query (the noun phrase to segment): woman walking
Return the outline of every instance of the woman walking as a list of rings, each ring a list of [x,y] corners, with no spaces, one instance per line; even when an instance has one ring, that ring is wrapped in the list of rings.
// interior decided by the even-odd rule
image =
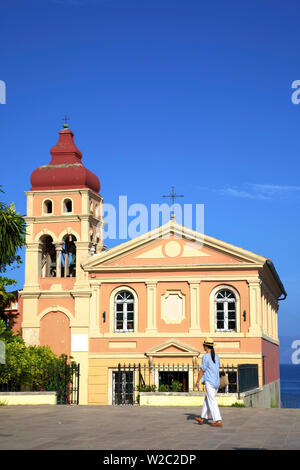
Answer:
[[[203,344],[205,352],[203,357],[201,366],[196,384],[196,386],[199,390],[199,381],[205,385],[205,398],[202,409],[200,418],[196,417],[194,418],[199,424],[203,424],[205,419],[208,419],[210,413],[213,421],[210,425],[214,427],[222,427],[222,420],[216,398],[216,395],[220,384],[219,373],[219,369],[220,365],[219,358],[215,353],[214,348],[214,342],[212,338],[206,338]]]

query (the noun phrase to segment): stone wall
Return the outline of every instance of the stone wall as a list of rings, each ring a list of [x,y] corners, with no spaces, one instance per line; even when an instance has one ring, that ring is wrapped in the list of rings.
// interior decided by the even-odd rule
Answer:
[[[0,403],[4,405],[56,405],[57,401],[56,392],[0,392]]]
[[[280,380],[275,381],[263,386],[263,387],[252,390],[243,394],[244,395],[243,399],[245,406],[250,407],[267,408],[276,407],[281,408],[280,384]]]

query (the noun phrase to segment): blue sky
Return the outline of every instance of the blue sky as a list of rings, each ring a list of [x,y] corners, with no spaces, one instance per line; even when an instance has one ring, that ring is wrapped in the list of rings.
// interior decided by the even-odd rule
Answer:
[[[299,164],[300,150],[300,106],[292,103],[292,82],[300,78],[299,42],[300,38],[299,20],[300,6],[297,0],[222,0],[207,2],[195,0],[14,0],[1,1],[1,44],[0,79],[6,83],[6,105],[0,105],[0,142],[2,183],[5,201],[13,201],[21,213],[25,213],[25,191],[30,189],[30,174],[38,166],[50,162],[49,149],[54,145],[65,114],[70,117],[70,125],[87,167],[99,176],[105,202],[117,205],[119,195],[127,195],[129,204],[140,203],[147,204],[166,202],[161,197],[174,185],[177,192],[185,195],[184,203],[205,204],[205,233],[270,258],[274,263],[288,293],[287,299],[279,305],[279,335],[300,337],[298,292],[300,283],[298,243],[300,198]],[[12,274],[22,288],[24,272],[22,268]]]

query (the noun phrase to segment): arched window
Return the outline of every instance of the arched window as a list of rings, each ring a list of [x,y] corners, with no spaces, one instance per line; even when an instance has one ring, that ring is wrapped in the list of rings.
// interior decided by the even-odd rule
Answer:
[[[65,199],[63,202],[63,211],[69,213],[67,212],[72,212],[73,208],[72,201],[71,199]]]
[[[40,242],[42,250],[41,251],[41,255],[40,276],[43,277],[56,277],[56,252],[52,237],[49,235],[45,235],[41,237]]]
[[[235,295],[231,290],[227,289],[222,289],[216,293],[215,298],[215,331],[236,331],[236,299]]]
[[[53,208],[52,201],[50,200],[45,200],[43,204],[43,212],[46,214],[51,214],[53,212]]]
[[[114,303],[115,305],[114,313],[115,323],[115,332],[134,332],[134,297],[132,293],[127,291],[122,291],[116,294]]]
[[[71,234],[64,236],[63,241],[64,243],[62,251],[62,277],[76,277],[76,246],[75,242],[77,241],[75,236]]]

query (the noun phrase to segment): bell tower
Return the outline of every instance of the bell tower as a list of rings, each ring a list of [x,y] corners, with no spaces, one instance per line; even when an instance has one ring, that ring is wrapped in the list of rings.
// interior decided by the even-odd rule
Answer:
[[[27,241],[24,290],[33,290],[37,287],[42,288],[43,279],[47,279],[47,285],[57,285],[57,279],[75,278],[74,286],[78,287],[86,283],[87,278],[81,267],[82,260],[103,249],[102,225],[102,198],[99,193],[100,183],[97,176],[84,167],[82,163],[82,155],[74,143],[73,132],[69,129],[68,124],[64,124],[64,128],[59,131],[59,139],[57,143],[50,151],[52,158],[49,164],[38,167],[31,175],[32,188],[27,193]]]
[[[77,344],[77,351],[82,352],[87,350],[89,318],[89,301],[91,294],[88,275],[81,267],[83,261],[104,249],[103,244],[102,198],[100,194],[100,182],[97,176],[83,166],[81,153],[74,143],[74,135],[66,123],[63,127],[59,132],[58,142],[50,151],[52,157],[50,163],[37,168],[31,175],[31,189],[27,193],[27,231],[25,265],[25,283],[21,295],[23,299],[23,311],[22,334],[27,344],[48,344],[56,354],[64,353],[73,355],[72,344]],[[57,340],[57,325],[61,323],[64,336]]]

